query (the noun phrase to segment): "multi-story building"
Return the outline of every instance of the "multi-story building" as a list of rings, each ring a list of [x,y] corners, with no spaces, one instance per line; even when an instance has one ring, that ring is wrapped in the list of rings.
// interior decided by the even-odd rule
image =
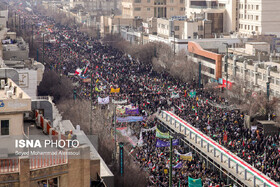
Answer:
[[[186,15],[187,15],[189,19],[202,19],[211,20],[212,22],[212,33],[218,33],[216,34],[227,33],[237,31],[236,22],[236,0],[226,1],[228,0],[186,0]]]
[[[176,16],[185,15],[185,0],[123,0],[122,3],[122,16],[128,18],[133,18],[138,17],[143,19],[144,20],[147,18],[155,17],[158,18],[171,18],[172,16]]]
[[[238,7],[238,23],[239,31],[241,34],[248,35],[253,35],[258,34],[267,35],[271,34],[275,35],[280,36],[280,18],[279,14],[280,8],[280,1],[278,0],[239,0]]]
[[[32,99],[9,78],[0,78],[0,139],[1,143],[0,148],[0,176],[1,186],[13,186],[17,187],[34,186],[81,186],[90,187],[94,183],[103,186],[114,186],[113,181],[113,175],[85,134],[78,126],[75,129],[69,120],[61,120],[62,116],[58,117],[58,113],[55,106],[52,115],[55,116],[56,120],[61,119],[56,123],[44,117],[48,112],[39,107],[46,106],[38,103],[34,107],[31,100]],[[34,115],[31,122],[24,120],[28,113]],[[73,146],[75,144],[63,144],[67,140],[74,140],[79,143]],[[44,143],[45,141],[54,143],[51,145]],[[23,145],[20,141],[26,142]],[[63,143],[55,143],[57,141]],[[35,107],[39,109],[32,109]]]

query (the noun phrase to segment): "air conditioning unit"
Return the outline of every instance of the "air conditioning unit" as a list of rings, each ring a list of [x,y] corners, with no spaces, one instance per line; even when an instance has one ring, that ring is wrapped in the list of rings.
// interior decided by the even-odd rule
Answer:
[[[7,96],[8,98],[12,98],[13,93],[12,92],[10,89],[8,92],[7,90]]]
[[[9,86],[5,86],[4,89],[4,90],[6,94],[8,90],[9,92]]]
[[[1,89],[4,89],[5,85],[5,80],[3,78],[1,81]]]
[[[10,91],[12,91],[13,96],[14,94],[14,87],[13,85],[10,89]]]

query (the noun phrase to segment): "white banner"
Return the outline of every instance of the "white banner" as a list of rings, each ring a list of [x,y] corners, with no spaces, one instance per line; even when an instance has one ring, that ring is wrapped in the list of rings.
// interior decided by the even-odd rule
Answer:
[[[112,103],[115,104],[126,104],[127,102],[127,100],[118,100],[120,101],[112,99]]]
[[[108,104],[109,102],[109,96],[108,96],[104,98],[98,97],[98,104]]]

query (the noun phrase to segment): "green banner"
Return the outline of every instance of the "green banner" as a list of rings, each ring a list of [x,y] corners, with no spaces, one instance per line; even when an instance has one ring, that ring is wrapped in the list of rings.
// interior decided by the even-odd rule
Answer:
[[[158,138],[169,139],[169,132],[165,133],[161,132],[157,127],[156,132],[156,137]]]
[[[196,95],[196,91],[192,91],[194,92],[189,92],[189,97],[194,98]]]
[[[194,179],[190,177],[188,177],[188,186],[191,187],[202,187],[202,183],[201,178],[197,179]]]

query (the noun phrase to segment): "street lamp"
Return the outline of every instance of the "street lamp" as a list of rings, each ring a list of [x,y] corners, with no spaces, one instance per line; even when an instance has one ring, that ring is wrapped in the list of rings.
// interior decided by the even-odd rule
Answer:
[[[226,87],[228,90],[228,48],[229,44],[228,43],[224,43],[222,44],[226,45],[226,52],[225,61],[225,65],[226,79]]]
[[[113,35],[113,21],[115,14],[114,15],[114,10],[112,8],[111,13],[111,25],[112,23],[111,28],[111,35]]]
[[[175,30],[171,31],[171,35],[173,35],[173,43],[174,55],[175,57],[175,31],[173,31]]]

